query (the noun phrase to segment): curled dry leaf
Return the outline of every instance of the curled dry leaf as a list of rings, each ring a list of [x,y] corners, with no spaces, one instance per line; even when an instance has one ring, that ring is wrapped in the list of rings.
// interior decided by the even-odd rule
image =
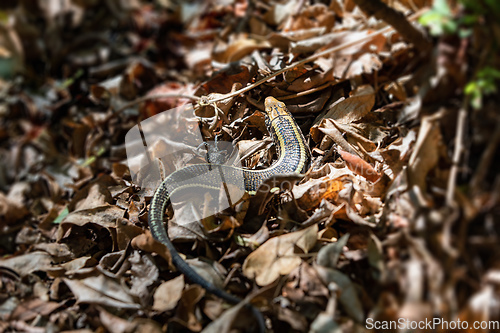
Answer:
[[[270,47],[270,45],[267,41],[263,40],[258,40],[249,38],[249,36],[240,34],[232,41],[228,45],[220,44],[216,46],[212,55],[215,61],[223,63],[228,63],[239,60],[257,50]]]
[[[294,253],[295,246],[307,253],[316,243],[318,228],[317,224],[306,229],[288,234],[272,238],[266,242],[248,256],[243,265],[243,274],[249,278],[255,279],[256,283],[261,286],[264,286],[272,283],[281,275],[285,275],[289,273],[301,263],[302,259]]]
[[[358,120],[365,116],[373,108],[375,101],[375,91],[371,85],[365,85],[359,87],[351,93],[349,97],[339,103],[333,105],[333,106],[323,118],[330,118],[341,124],[347,124]]]
[[[161,243],[154,239],[149,231],[146,232],[132,239],[131,244],[133,248],[142,250],[150,253],[155,252],[168,262],[171,267],[173,266],[171,263],[171,257],[165,245],[161,244]]]
[[[125,333],[130,332],[137,331],[137,325],[134,323],[127,320],[123,319],[108,312],[101,307],[98,307],[99,311],[99,318],[102,324],[108,331],[116,333]]]
[[[295,186],[292,191],[300,206],[306,209],[313,209],[319,205],[323,199],[334,201],[338,198],[338,192],[343,189],[343,183],[339,178],[333,179],[329,176],[316,179],[311,179],[305,183]]]
[[[368,163],[359,157],[339,149],[338,151],[342,158],[346,163],[349,169],[355,173],[362,176],[368,180],[374,182],[379,179],[381,175]]]

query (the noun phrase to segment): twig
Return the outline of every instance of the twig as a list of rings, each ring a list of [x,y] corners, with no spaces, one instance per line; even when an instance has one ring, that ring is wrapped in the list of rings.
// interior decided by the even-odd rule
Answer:
[[[298,67],[318,58],[325,56],[331,53],[337,52],[344,49],[354,46],[357,44],[371,40],[375,36],[390,32],[390,31],[395,29],[390,26],[381,29],[376,31],[366,36],[356,40],[339,45],[333,47],[325,50],[300,61],[294,63],[260,80],[255,83],[234,92],[224,95],[221,97],[208,101],[208,103],[213,103],[221,101],[238,95],[246,92],[291,69]],[[424,9],[412,15],[408,18],[408,22],[416,19],[429,9]]]
[[[446,199],[446,203],[449,207],[453,207],[453,201],[454,197],[456,176],[458,172],[458,164],[460,160],[462,149],[465,122],[467,115],[466,109],[470,103],[471,95],[465,94],[461,108],[460,108],[457,120],[457,130],[455,140],[455,148],[453,158],[453,164],[450,173],[448,184]],[[482,174],[486,174],[486,170],[489,166],[492,159],[488,157],[490,147],[492,147],[494,152],[498,142],[495,143],[495,139],[492,139],[482,157],[481,163],[477,170],[470,183],[471,187],[470,193],[474,196],[477,188],[484,178],[484,176],[477,173],[477,171],[481,171]],[[480,68],[483,68],[491,49],[491,42],[483,50],[479,58],[479,60],[475,68],[475,73],[473,77],[477,77]],[[497,128],[494,134],[498,134],[498,130],[500,129],[500,119],[497,124]],[[500,135],[496,135],[497,141],[500,140]],[[479,167],[483,167],[486,169],[480,169]]]
[[[488,144],[481,157],[480,162],[470,183],[471,193],[473,195],[479,193],[479,188],[484,180],[484,179],[488,173],[488,169],[489,169],[495,155],[498,151],[498,147],[500,144],[500,117],[497,117],[497,122],[496,127],[494,131],[493,137],[490,139]]]
[[[453,207],[454,201],[454,196],[456,185],[456,178],[458,171],[458,166],[460,162],[460,159],[463,148],[463,140],[465,124],[466,124],[467,112],[466,108],[469,102],[469,98],[465,98],[464,104],[460,109],[458,114],[457,123],[457,128],[455,138],[455,144],[453,156],[452,161],[452,165],[448,182],[446,198],[446,203],[448,207]]]
[[[192,95],[176,94],[153,94],[155,95],[150,95],[141,97],[134,100],[126,104],[115,111],[113,112],[105,118],[104,123],[108,122],[111,118],[115,117],[125,110],[137,104],[141,103],[145,101],[157,99],[162,98],[180,98],[191,99],[197,101],[199,101],[201,98],[197,96]]]
[[[281,69],[274,73],[269,75],[253,84],[233,92],[226,94],[214,99],[207,99],[207,97],[200,97],[192,95],[174,94],[163,94],[144,96],[128,103],[114,112],[111,116],[113,116],[134,105],[145,101],[160,98],[186,98],[196,100],[199,104],[204,105],[210,104],[225,100],[249,91],[254,88],[283,73],[292,69],[303,65],[313,60],[344,49],[357,45],[357,44],[371,40],[375,36],[390,32],[390,31],[395,29],[390,26],[380,29],[366,36],[356,40],[332,47],[302,60],[289,65]],[[404,21],[411,27],[414,29],[409,22],[415,20],[429,9],[423,9],[418,12],[413,14],[407,19],[403,16]]]
[[[197,101],[199,101],[201,98],[197,96],[192,95],[176,94],[153,94],[155,95],[150,95],[141,97],[134,100],[121,107],[117,110],[116,109],[115,114],[122,112],[126,109],[131,107],[137,104],[141,103],[145,101],[157,99],[162,98],[180,98],[191,99]]]
[[[282,101],[299,97],[305,96],[322,90],[328,87],[329,86],[334,84],[334,82],[328,82],[324,84],[317,87],[311,88],[311,89],[300,92],[293,94],[284,96],[280,96],[279,99]]]

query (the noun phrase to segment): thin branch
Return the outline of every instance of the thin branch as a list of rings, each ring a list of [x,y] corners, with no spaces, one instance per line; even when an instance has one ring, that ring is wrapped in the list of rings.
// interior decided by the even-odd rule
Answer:
[[[350,42],[335,46],[313,55],[307,58],[300,61],[294,63],[260,80],[255,83],[234,92],[224,95],[221,97],[208,101],[208,103],[213,103],[221,101],[238,95],[246,92],[289,70],[303,65],[311,61],[329,54],[337,52],[344,49],[349,48],[358,44],[364,42],[371,40],[375,36],[390,32],[395,29],[390,26],[381,29],[376,31],[366,36],[356,40]],[[429,9],[424,9],[408,17],[408,21],[413,21],[419,17]]]
[[[467,112],[466,108],[468,103],[468,97],[460,109],[457,119],[457,129],[455,137],[455,144],[453,156],[452,161],[452,165],[449,176],[446,197],[446,203],[448,207],[453,207],[454,203],[454,196],[456,185],[456,177],[458,173],[458,166],[460,162],[460,159],[463,148],[463,139],[464,135],[467,116]]]
[[[474,175],[470,183],[470,186],[472,195],[480,193],[479,192],[480,187],[487,175],[496,153],[498,153],[498,147],[500,144],[500,117],[497,117],[497,122],[495,130],[493,135],[489,140],[489,142],[481,157],[479,164],[475,171]]]
[[[195,100],[201,104],[210,104],[225,100],[249,91],[254,88],[283,73],[292,69],[303,65],[318,58],[325,56],[370,40],[375,36],[390,32],[395,28],[388,26],[359,39],[350,42],[335,46],[313,55],[307,58],[289,65],[281,69],[274,73],[269,75],[253,84],[238,90],[219,97],[212,100],[208,100],[205,98],[191,95],[173,94],[162,94],[146,96],[142,97],[130,102],[113,113],[113,116],[134,105],[145,101],[160,98],[186,98]],[[416,20],[419,17],[429,9],[424,9],[410,16],[407,21],[404,15],[398,12],[403,18],[406,23],[407,24],[418,32],[409,22]],[[398,32],[403,35],[399,30]]]
[[[115,115],[119,113],[124,111],[124,110],[142,102],[161,98],[180,98],[191,99],[197,101],[199,101],[201,98],[197,96],[192,95],[176,94],[153,94],[155,95],[150,95],[141,97],[134,100],[126,104],[115,111]]]

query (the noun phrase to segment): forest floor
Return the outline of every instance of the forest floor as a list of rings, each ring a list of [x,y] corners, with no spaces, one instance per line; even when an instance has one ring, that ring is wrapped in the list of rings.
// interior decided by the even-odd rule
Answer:
[[[491,332],[500,330],[500,172],[500,98],[496,90],[500,79],[500,5],[495,1],[398,0],[385,3],[378,0],[282,1],[219,0],[186,2],[162,0],[1,1],[0,19],[0,332],[256,332],[256,318],[244,304],[251,303],[262,315],[268,332],[350,332],[411,330],[415,332]],[[312,156],[302,175],[279,175],[272,180],[279,190],[261,187],[257,195],[243,193],[235,204],[225,208],[220,195],[196,194],[201,209],[188,205],[167,209],[166,227],[177,250],[199,274],[218,287],[245,300],[231,306],[190,281],[173,266],[168,249],[152,237],[148,224],[149,203],[160,180],[183,166],[204,161],[203,143],[229,143],[227,164],[238,163],[248,169],[266,169],[279,158],[265,122],[264,101],[269,95],[286,104],[301,130]]]

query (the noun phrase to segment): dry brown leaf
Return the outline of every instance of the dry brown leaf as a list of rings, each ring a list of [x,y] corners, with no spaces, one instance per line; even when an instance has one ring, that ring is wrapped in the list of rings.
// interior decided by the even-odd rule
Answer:
[[[154,294],[154,298],[153,309],[160,312],[168,311],[174,309],[181,298],[185,283],[182,274],[174,279],[164,282],[155,290]]]
[[[440,130],[436,124],[441,114],[436,114],[436,115],[424,117],[422,123],[413,152],[408,163],[409,169],[408,175],[409,187],[416,185],[420,188],[422,192],[426,192],[427,185],[426,178],[429,171],[435,167],[439,159],[439,148],[442,140]]]
[[[288,279],[282,290],[283,295],[293,302],[298,303],[306,302],[315,307],[317,306],[321,308],[325,306],[325,300],[329,295],[328,289],[319,278],[315,269],[310,265],[305,262],[303,262],[300,266],[296,268],[289,274]]]
[[[355,173],[364,177],[370,181],[375,182],[379,179],[381,175],[368,163],[359,157],[339,149],[338,151],[342,158],[346,163],[349,169]]]
[[[90,264],[95,263],[95,259],[89,256],[85,256],[57,265],[55,265],[47,270],[47,274],[53,278],[56,277],[60,277],[65,275],[68,276],[74,275],[76,273],[81,269],[88,266],[90,267]]]
[[[302,262],[301,258],[293,253],[296,246],[301,249],[306,253],[315,245],[317,237],[318,226],[314,225],[306,229],[288,234],[272,238],[267,241],[247,257],[243,265],[243,274],[248,277],[254,279],[258,285],[263,286],[270,284],[276,280],[281,275],[285,275],[289,273]]]
[[[142,307],[136,303],[126,288],[114,279],[109,278],[103,275],[99,275],[77,280],[63,278],[63,280],[68,286],[76,298],[78,303],[93,304],[98,304],[123,309],[138,309]]]
[[[173,266],[171,262],[171,258],[170,254],[165,245],[161,243],[154,239],[149,231],[146,232],[134,238],[131,242],[131,246],[135,249],[142,250],[151,253],[155,252],[168,262],[171,267]]]
[[[145,118],[153,116],[167,110],[184,105],[190,101],[188,99],[178,98],[158,98],[146,101],[141,109],[141,113],[143,114]],[[161,84],[156,86],[148,92],[146,96],[158,95],[163,94],[176,94],[191,95],[193,92],[193,87],[190,85],[184,85],[177,82],[162,82]]]
[[[74,254],[71,250],[67,244],[61,243],[41,243],[33,245],[34,250],[44,251],[48,253],[56,260],[60,261],[74,259]]]
[[[241,312],[245,307],[245,302],[240,302],[240,303],[232,307],[226,311],[218,318],[214,320],[208,325],[203,329],[202,333],[228,333],[232,332],[233,327],[237,326],[242,327],[247,327],[255,319],[250,316],[241,316]],[[243,324],[247,321],[247,325]]]
[[[5,267],[10,269],[14,271],[21,276],[26,276],[33,272],[40,271],[46,271],[52,267],[53,258],[45,252],[38,251],[36,252],[20,255],[5,259],[0,259],[0,267]]]
[[[21,205],[21,201],[15,201],[6,196],[0,191],[0,223],[5,225],[14,224],[14,223],[28,214],[28,211],[25,206]]]
[[[151,63],[148,62],[144,59],[139,59],[133,62],[129,65],[120,82],[120,95],[130,100],[138,97],[139,94],[145,93],[156,85],[158,81],[155,70]]]
[[[68,206],[69,211],[73,212],[79,210],[92,209],[97,207],[104,206],[111,204],[113,200],[110,192],[108,187],[117,185],[115,180],[108,175],[101,175],[83,188],[76,192]]]
[[[353,78],[365,74],[370,74],[375,72],[381,69],[383,65],[380,59],[378,54],[372,53],[365,53],[351,63],[345,75],[346,78]]]
[[[344,309],[349,315],[352,318],[359,323],[364,322],[364,312],[354,284],[348,276],[341,272],[335,269],[331,269],[318,265],[315,267],[320,277],[325,284],[335,283],[337,286],[339,294],[338,298]]]
[[[343,183],[338,175],[333,180],[331,176],[327,176],[316,179],[311,179],[303,184],[295,186],[292,191],[296,199],[300,206],[308,210],[316,208],[323,199],[335,202],[338,197],[338,193],[343,187]]]
[[[272,25],[278,25],[282,23],[286,18],[293,14],[294,10],[297,6],[298,0],[292,0],[294,1],[289,1],[285,3],[277,3],[273,6],[267,12],[263,18],[266,22]]]
[[[375,100],[375,91],[371,85],[362,85],[350,94],[350,97],[333,106],[324,117],[324,119],[330,118],[341,124],[347,124],[359,120],[372,110]]]
[[[105,310],[101,307],[99,307],[99,318],[102,324],[109,332],[118,333],[138,332],[136,324],[127,320],[114,315]]]
[[[214,60],[223,63],[228,63],[239,60],[257,50],[270,47],[270,44],[266,41],[258,41],[258,40],[249,38],[249,36],[245,35],[239,35],[232,41],[228,45],[224,45],[220,44],[216,46],[212,55]]]
[[[48,316],[61,306],[62,304],[55,302],[46,302],[38,298],[23,302],[14,310],[9,319],[11,320],[30,321],[34,319],[38,316]]]
[[[107,206],[96,207],[89,209],[80,210],[72,212],[63,219],[58,230],[57,239],[61,240],[64,236],[67,230],[74,226],[84,226],[89,223],[92,223],[111,230],[116,228],[116,221],[120,220],[125,215],[125,211],[116,206],[106,205]]]
[[[183,291],[182,296],[176,311],[176,316],[172,320],[178,323],[192,331],[199,332],[203,328],[198,317],[195,313],[198,302],[202,299],[205,294],[205,290],[197,285],[191,285]]]
[[[245,87],[251,79],[251,74],[247,66],[239,65],[241,66],[232,66],[226,69],[219,71],[208,81],[201,85],[201,87],[196,91],[196,95],[208,95],[211,93],[216,93],[225,94],[230,92],[236,84],[240,84]]]

